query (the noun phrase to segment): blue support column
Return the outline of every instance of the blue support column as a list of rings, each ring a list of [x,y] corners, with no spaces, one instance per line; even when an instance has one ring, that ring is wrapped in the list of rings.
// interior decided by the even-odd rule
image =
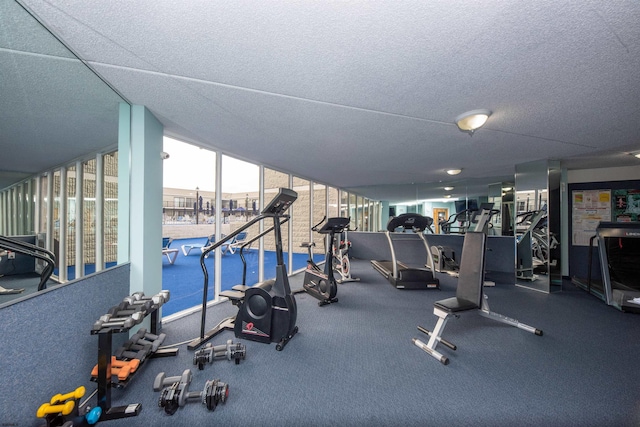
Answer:
[[[129,260],[131,264],[130,292],[142,292],[150,296],[157,294],[162,288],[162,184],[163,180],[162,165],[163,126],[145,106],[133,105],[131,111],[130,151],[127,157],[120,157],[119,160],[129,165],[128,171],[130,195],[127,201],[120,197],[124,189],[119,186],[119,213],[125,209],[124,204],[128,204]],[[119,169],[119,183],[125,180]],[[119,246],[119,263],[121,251]]]

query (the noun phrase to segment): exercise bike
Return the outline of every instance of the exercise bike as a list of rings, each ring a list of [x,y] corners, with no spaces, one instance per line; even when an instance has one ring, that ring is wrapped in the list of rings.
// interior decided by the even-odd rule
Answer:
[[[344,239],[336,240],[335,244],[332,248],[333,252],[333,268],[340,276],[336,283],[341,284],[347,282],[360,281],[360,278],[356,278],[351,276],[349,253],[351,243],[348,238],[349,225],[344,230]]]
[[[313,257],[312,248],[316,245],[312,242],[305,242],[300,245],[307,248],[309,255],[303,283],[304,290],[312,296],[320,300],[318,305],[323,306],[332,303],[338,302],[337,293],[337,284],[334,274],[334,259],[333,248],[335,240],[335,235],[344,231],[350,222],[350,218],[338,217],[327,219],[326,223],[319,229],[317,228],[326,220],[326,215],[319,223],[312,227],[312,231],[318,232],[320,234],[329,235],[329,241],[326,245],[326,252],[324,268],[323,270],[314,262]]]

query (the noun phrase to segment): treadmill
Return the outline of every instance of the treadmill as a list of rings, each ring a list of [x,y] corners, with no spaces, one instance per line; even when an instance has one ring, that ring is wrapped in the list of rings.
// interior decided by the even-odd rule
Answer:
[[[598,252],[601,266],[602,286],[602,296],[606,304],[625,312],[640,313],[640,222],[600,222],[596,229],[596,237],[598,244]],[[592,289],[593,285],[589,276],[588,290],[594,294],[598,294],[596,289]]]
[[[371,265],[391,283],[396,289],[440,289],[439,280],[433,275],[433,262],[429,248],[423,233],[426,229],[432,231],[431,226],[434,219],[415,213],[406,213],[390,219],[385,234],[388,239],[392,260],[372,260]],[[411,267],[397,259],[394,242],[418,239],[423,243],[427,256],[427,268]],[[396,232],[399,228],[403,232]]]

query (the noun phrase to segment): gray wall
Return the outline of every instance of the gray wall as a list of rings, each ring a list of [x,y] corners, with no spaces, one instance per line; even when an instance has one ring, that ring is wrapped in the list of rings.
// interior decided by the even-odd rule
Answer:
[[[86,397],[96,389],[96,383],[90,382],[90,373],[98,358],[98,338],[90,333],[93,323],[112,306],[116,304],[129,294],[130,264],[124,264],[60,286],[55,286],[0,309],[0,324],[2,328],[0,339],[0,367],[2,390],[0,394],[0,425],[34,426],[43,424],[43,420],[35,417],[38,407],[57,393],[65,394],[82,385],[87,388]],[[119,340],[114,335],[114,348]]]
[[[352,244],[350,251],[351,256],[358,259],[379,260],[390,260],[391,257],[388,240],[383,232],[349,232],[349,239]],[[505,236],[489,236],[487,242],[486,271],[493,272],[512,274],[515,279],[515,241],[513,237]],[[423,244],[416,239],[415,241],[397,241],[395,246],[397,259],[403,261],[410,265],[417,266],[426,262],[426,252]],[[463,235],[446,235],[440,234],[432,235],[425,235],[428,245],[444,246],[452,248],[457,255],[458,262],[461,252],[463,240]]]

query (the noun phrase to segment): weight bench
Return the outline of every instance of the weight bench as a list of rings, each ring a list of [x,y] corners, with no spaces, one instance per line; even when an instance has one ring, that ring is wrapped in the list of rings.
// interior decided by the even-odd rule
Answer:
[[[441,337],[445,326],[451,316],[459,317],[460,312],[477,311],[479,315],[525,330],[541,337],[543,332],[530,326],[521,323],[516,320],[490,311],[487,297],[483,291],[486,243],[487,236],[481,232],[466,232],[464,240],[460,264],[458,283],[455,296],[434,302],[434,314],[439,318],[433,332],[418,325],[418,330],[428,335],[429,339],[426,344],[417,338],[413,338],[413,343],[445,365],[449,364],[449,359],[436,350],[437,343],[441,343],[453,350],[456,350],[456,346]]]

